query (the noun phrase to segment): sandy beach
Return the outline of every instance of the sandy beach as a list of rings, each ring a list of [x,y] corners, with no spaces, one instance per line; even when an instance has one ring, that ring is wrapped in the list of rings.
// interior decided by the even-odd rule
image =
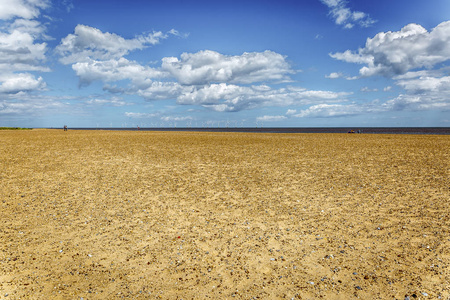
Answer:
[[[371,299],[450,299],[450,135],[304,134],[228,133],[42,130],[35,129],[28,131],[1,131],[0,139],[0,299]]]

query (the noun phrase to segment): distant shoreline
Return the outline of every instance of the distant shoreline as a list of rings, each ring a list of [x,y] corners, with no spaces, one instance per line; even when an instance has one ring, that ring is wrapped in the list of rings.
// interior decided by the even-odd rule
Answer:
[[[0,130],[30,130],[33,128],[29,128],[13,127],[0,127]]]
[[[171,127],[155,127],[137,128],[138,127],[126,128],[83,128],[79,127],[73,128],[68,127],[69,130],[101,130],[124,131],[160,131],[183,132],[191,131],[192,132],[230,132],[253,133],[347,133],[352,130],[364,134],[422,134],[445,135],[450,135],[450,127],[358,127],[313,127],[309,128],[305,127],[275,127],[253,128],[248,127],[218,128],[179,127],[175,128]],[[47,128],[50,129],[63,129],[62,127],[60,128]]]

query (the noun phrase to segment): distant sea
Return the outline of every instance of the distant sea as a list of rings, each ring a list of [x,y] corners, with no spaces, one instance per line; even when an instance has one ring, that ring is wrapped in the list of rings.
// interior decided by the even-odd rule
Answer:
[[[236,132],[259,133],[347,133],[352,130],[364,134],[422,134],[445,135],[450,135],[450,127],[362,127],[358,128],[354,127],[353,128],[347,127],[325,127],[321,128],[315,127],[313,128],[297,127],[290,128],[282,127],[269,128],[271,127],[252,128],[246,127],[242,128],[238,127],[221,128],[199,128],[195,127],[189,128],[185,127],[155,128],[139,128],[140,131],[165,131],[184,132],[188,131],[199,132]],[[138,127],[128,128],[69,128],[69,130],[103,130],[126,131],[137,131]]]

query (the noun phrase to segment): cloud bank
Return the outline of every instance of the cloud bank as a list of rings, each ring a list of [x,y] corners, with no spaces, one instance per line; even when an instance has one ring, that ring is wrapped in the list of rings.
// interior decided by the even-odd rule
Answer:
[[[48,39],[45,26],[35,19],[40,15],[41,9],[45,9],[50,6],[49,1],[39,0],[4,0],[0,2],[0,18],[3,22],[0,31],[0,96],[3,100],[2,105],[4,108],[8,105],[8,110],[2,110],[2,112],[15,110],[11,107],[19,107],[5,101],[5,99],[13,99],[17,94],[17,97],[23,97],[27,94],[36,91],[41,91],[45,89],[46,85],[42,77],[37,77],[30,72],[38,71],[43,72],[51,71],[44,64],[46,60],[47,44],[44,40]]]
[[[385,110],[424,110],[437,109],[443,111],[450,109],[450,81],[447,64],[450,60],[450,21],[440,23],[430,31],[417,24],[408,24],[398,31],[380,32],[372,38],[368,38],[364,47],[354,51],[349,50],[329,55],[335,59],[350,63],[365,65],[359,70],[360,77],[382,76],[393,79],[398,86],[404,89],[404,93],[393,99],[389,100],[381,107]]]
[[[220,82],[249,84],[249,83],[273,81],[289,81],[288,75],[294,73],[290,66],[286,61],[284,56],[271,51],[245,53],[235,56],[226,56],[214,51],[206,50],[195,53],[183,53],[179,59],[175,57],[167,57],[162,59],[162,69],[172,75],[179,83],[187,85],[195,85]]]
[[[440,63],[450,60],[450,20],[440,24],[429,32],[419,24],[410,24],[395,32],[383,32],[379,33],[372,38],[368,38],[364,47],[354,51],[349,50],[332,54],[329,55],[335,59],[351,63],[356,63],[366,65],[359,70],[360,75],[364,77],[379,75],[389,76],[403,74],[411,70],[419,68],[431,68]]]
[[[335,101],[349,93],[336,93],[328,91],[313,91],[292,87],[275,89],[270,85],[291,82],[290,76],[296,73],[283,55],[272,51],[254,52],[246,52],[240,55],[225,55],[215,51],[205,50],[194,53],[183,53],[178,57],[163,57],[159,67],[152,67],[141,64],[126,57],[130,52],[140,50],[150,45],[156,44],[169,34],[176,35],[180,34],[174,30],[167,34],[153,33],[151,37],[141,36],[131,39],[126,39],[114,33],[104,33],[98,29],[83,25],[78,25],[73,33],[64,38],[56,49],[62,63],[71,64],[82,85],[88,85],[95,81],[103,82],[105,91],[140,96],[147,100],[165,100],[172,99],[181,105],[194,105],[221,112],[237,111],[272,105],[277,106],[312,103],[316,101]],[[128,82],[124,87],[123,81]]]

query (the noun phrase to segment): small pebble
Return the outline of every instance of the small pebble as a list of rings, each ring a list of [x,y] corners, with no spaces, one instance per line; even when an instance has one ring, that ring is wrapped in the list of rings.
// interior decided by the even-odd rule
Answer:
[[[428,296],[429,295],[425,292],[422,292],[423,297],[424,296]]]

